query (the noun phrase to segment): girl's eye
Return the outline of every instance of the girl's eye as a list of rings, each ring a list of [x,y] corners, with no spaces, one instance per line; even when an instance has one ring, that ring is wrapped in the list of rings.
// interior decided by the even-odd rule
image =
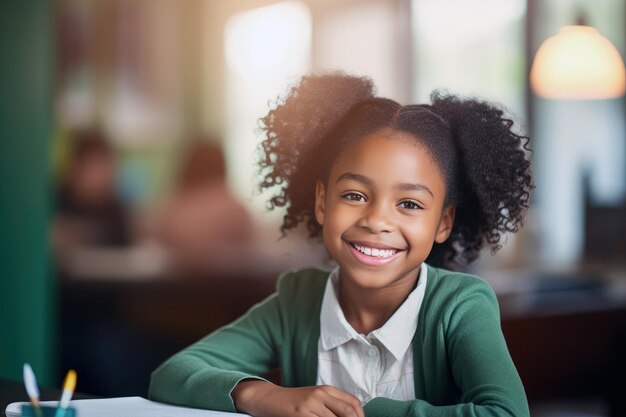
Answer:
[[[400,202],[398,206],[401,208],[412,210],[416,210],[421,209],[423,208],[413,201],[408,200]]]
[[[365,201],[365,197],[363,195],[356,193],[348,193],[343,195],[342,194],[342,198],[352,201],[364,202]]]

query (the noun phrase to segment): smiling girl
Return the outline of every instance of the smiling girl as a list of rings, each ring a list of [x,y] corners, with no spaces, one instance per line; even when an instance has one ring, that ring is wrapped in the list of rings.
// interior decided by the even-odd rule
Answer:
[[[242,412],[257,416],[341,416],[528,416],[528,408],[524,390],[501,333],[497,301],[490,287],[478,277],[449,270],[473,261],[485,245],[497,251],[502,234],[520,229],[532,186],[527,138],[513,132],[513,123],[499,108],[477,100],[432,94],[432,105],[403,105],[374,95],[372,82],[367,79],[336,74],[305,77],[261,120],[264,132],[261,188],[278,190],[269,207],[286,207],[282,233],[305,223],[312,238],[320,238],[338,266],[331,272],[308,268],[287,273],[279,279],[277,292],[235,322],[220,329],[169,359],[152,374],[150,398],[200,408]],[[274,385],[259,376],[277,367],[281,369],[283,386]]]

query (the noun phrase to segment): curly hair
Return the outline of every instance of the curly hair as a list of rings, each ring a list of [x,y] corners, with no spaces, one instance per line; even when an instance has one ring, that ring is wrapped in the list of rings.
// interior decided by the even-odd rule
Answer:
[[[467,264],[476,259],[483,247],[488,246],[495,252],[501,248],[501,238],[505,232],[516,232],[521,228],[534,186],[531,173],[529,138],[513,131],[514,122],[499,106],[475,99],[433,92],[430,104],[403,106],[390,99],[376,97],[372,81],[367,78],[348,76],[341,72],[318,76],[304,76],[260,121],[260,127],[266,136],[260,146],[259,172],[262,177],[258,188],[278,191],[268,200],[268,208],[286,207],[281,230],[283,234],[302,223],[306,224],[310,238],[320,238],[322,228],[315,219],[315,185],[318,180],[325,181],[334,161],[345,146],[380,130],[389,129],[407,133],[427,148],[441,169],[446,185],[445,205],[456,205],[456,216],[450,236],[443,244],[435,243],[426,261],[431,265],[453,268]]]

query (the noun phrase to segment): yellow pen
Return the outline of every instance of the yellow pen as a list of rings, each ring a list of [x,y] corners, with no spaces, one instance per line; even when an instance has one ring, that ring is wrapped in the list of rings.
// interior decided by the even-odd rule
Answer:
[[[70,370],[67,374],[64,381],[62,395],[58,405],[55,417],[64,417],[70,401],[74,392],[76,385],[77,376],[75,370]]]
[[[25,363],[23,367],[23,377],[26,390],[35,413],[36,417],[42,417],[43,415],[39,401],[39,390],[34,372],[29,364]]]

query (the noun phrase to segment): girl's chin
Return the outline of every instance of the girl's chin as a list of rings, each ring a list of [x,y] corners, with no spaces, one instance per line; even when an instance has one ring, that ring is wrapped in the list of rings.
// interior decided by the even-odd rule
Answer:
[[[345,266],[340,264],[341,274],[341,280],[349,280],[352,286],[365,290],[375,290],[395,288],[402,288],[415,285],[415,278],[419,272],[419,266],[414,269],[410,272],[404,271],[400,271],[390,267],[384,268],[375,268],[365,267],[357,263],[351,262]]]
[[[342,274],[342,280],[348,280],[355,286],[365,289],[372,289],[370,290],[386,288],[395,282],[394,277],[388,277],[380,271],[365,270],[350,268],[348,274]]]

